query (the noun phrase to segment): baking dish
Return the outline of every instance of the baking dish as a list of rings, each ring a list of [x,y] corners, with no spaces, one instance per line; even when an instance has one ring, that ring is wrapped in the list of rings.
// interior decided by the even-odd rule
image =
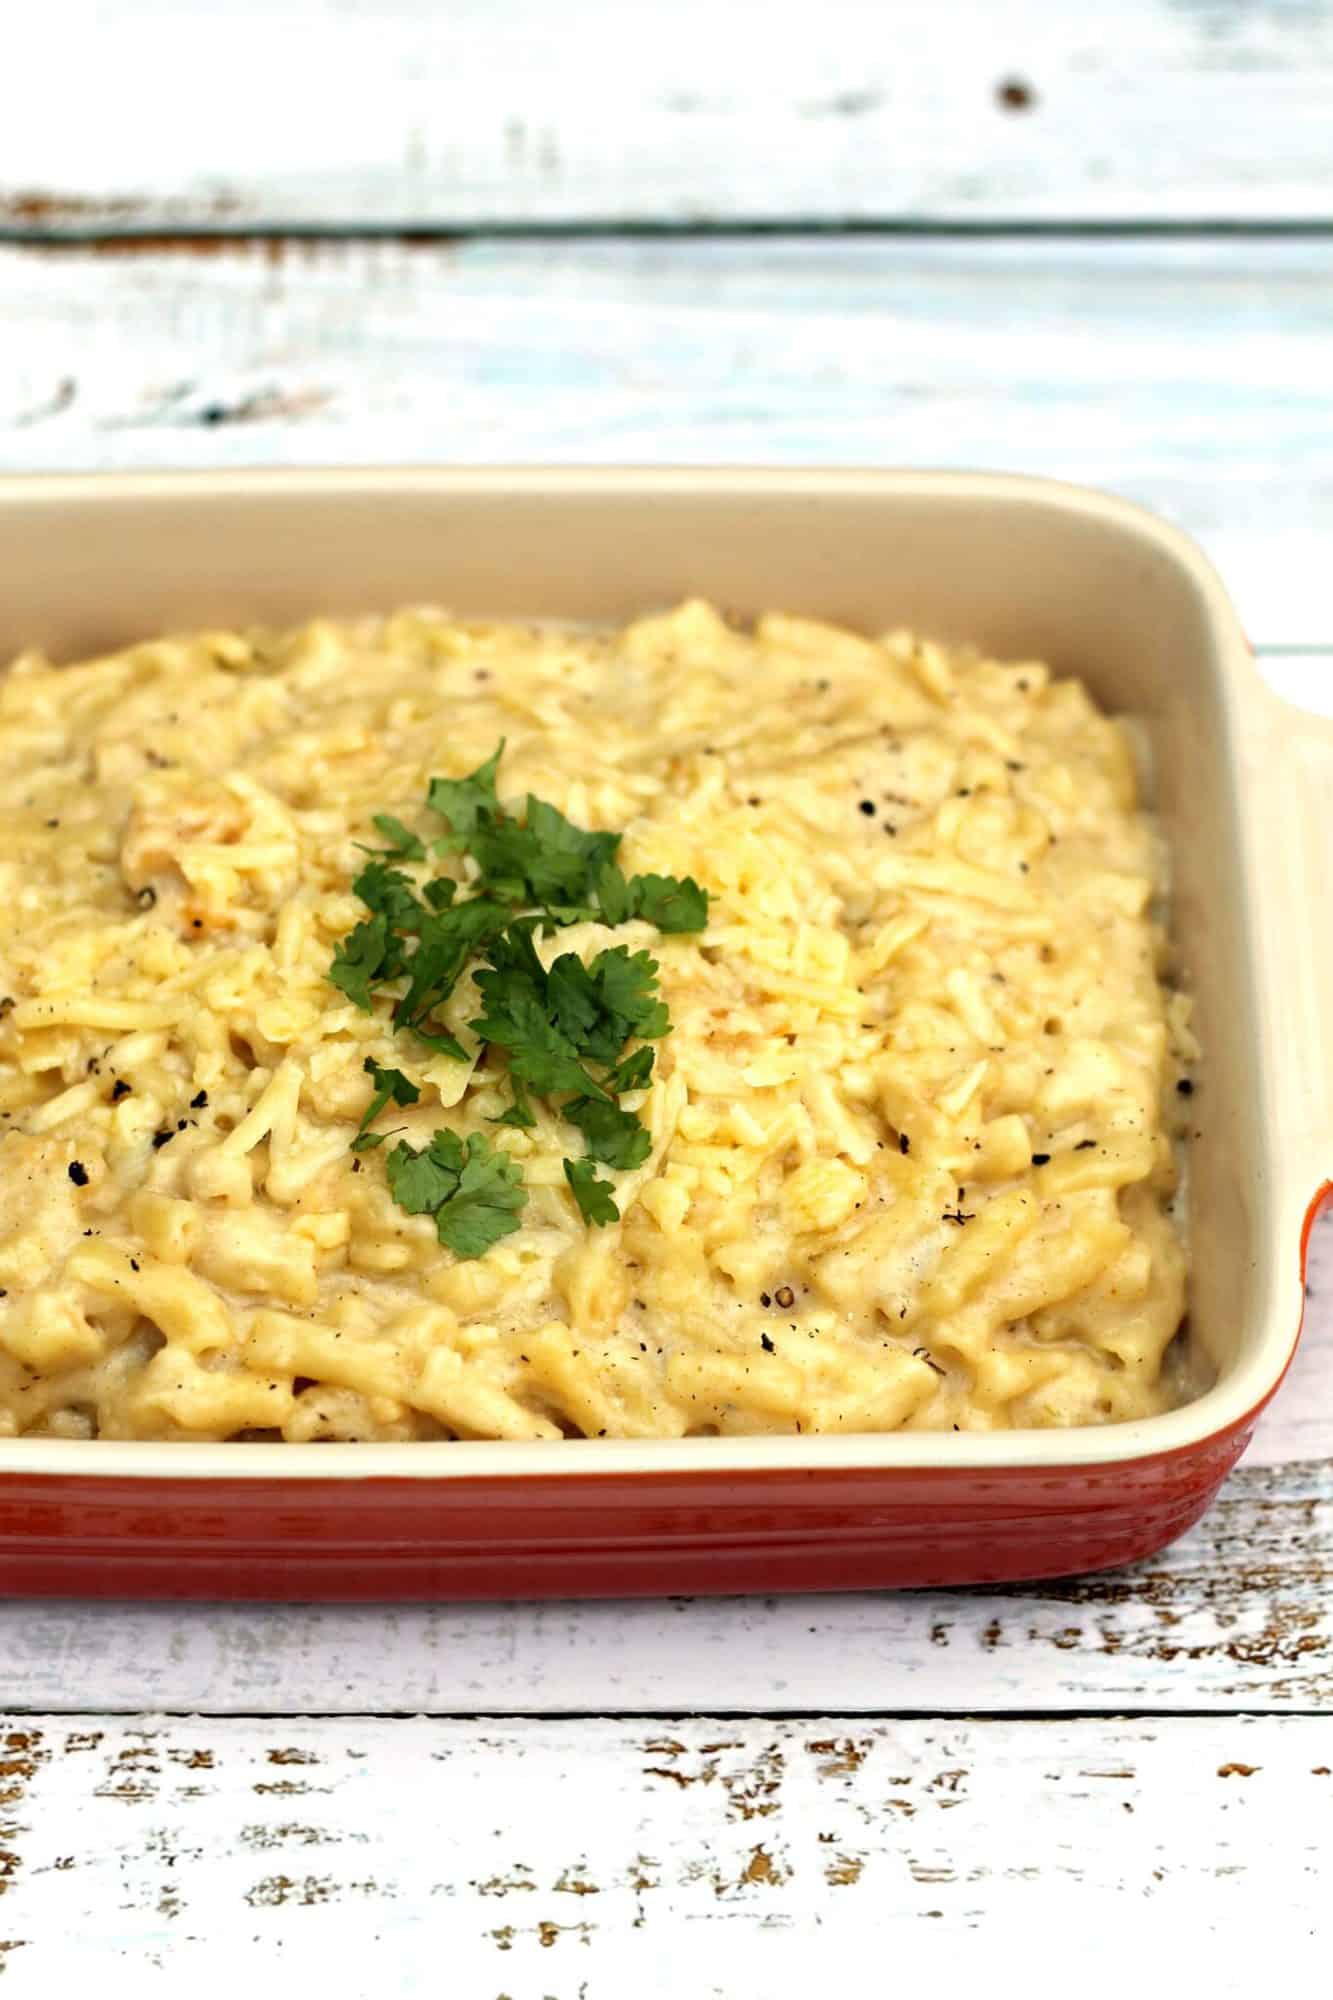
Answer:
[[[409,471],[0,479],[0,655],[36,641],[61,658],[168,628],[356,613],[430,599],[460,612],[611,620],[697,592],[745,615],[777,606],[874,630],[900,623],[1082,675],[1103,705],[1145,724],[1157,803],[1173,851],[1177,950],[1206,1054],[1190,1149],[1192,1337],[1215,1379],[1206,1394],[1171,1414],[1106,1428],[998,1434],[378,1445],[72,1443],[28,1438],[0,1443],[0,1589],[12,1594],[380,1599],[858,1588],[1010,1580],[1117,1565],[1158,1549],[1198,1517],[1235,1461],[1291,1359],[1302,1313],[1304,1245],[1333,1168],[1333,1073],[1324,1025],[1333,1001],[1333,907],[1317,806],[1333,798],[1333,727],[1284,706],[1263,687],[1221,584],[1185,537],[1130,505],[1090,492],[1012,477],[832,471]]]

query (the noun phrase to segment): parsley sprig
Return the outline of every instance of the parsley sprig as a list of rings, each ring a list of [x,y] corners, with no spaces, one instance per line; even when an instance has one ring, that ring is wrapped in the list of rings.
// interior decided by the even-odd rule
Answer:
[[[373,851],[352,886],[369,913],[338,945],[328,977],[358,1008],[373,1014],[377,993],[393,988],[392,1024],[427,1047],[467,1063],[470,1055],[438,1017],[470,965],[484,1011],[468,1025],[481,1045],[504,1052],[514,1100],[494,1123],[528,1130],[536,1124],[531,1094],[550,1099],[585,1138],[586,1155],[563,1163],[567,1181],[585,1222],[600,1227],[619,1219],[612,1182],[597,1175],[598,1164],[622,1172],[641,1165],[652,1148],[647,1128],[617,1100],[649,1086],[656,1056],[649,1044],[670,1032],[668,1011],[658,992],[659,963],[647,952],[612,946],[586,964],[571,952],[544,967],[533,937],[582,920],[613,927],[639,917],[665,933],[699,932],[707,923],[708,895],[692,878],[624,874],[617,862],[620,834],[581,830],[550,804],[529,793],[520,812],[505,808],[496,792],[503,740],[489,759],[464,779],[432,778],[425,803],[447,830],[430,841],[390,813],[373,816],[387,848]],[[386,1157],[389,1186],[400,1207],[434,1216],[441,1241],[460,1257],[476,1257],[515,1228],[526,1197],[518,1164],[479,1133],[466,1140],[444,1128],[421,1150],[401,1143]],[[388,1105],[417,1103],[420,1091],[404,1073],[366,1061],[375,1092],[352,1146],[358,1153],[390,1136],[367,1129]],[[470,887],[445,874],[418,881],[397,863],[430,866],[430,856],[469,855],[477,873]]]

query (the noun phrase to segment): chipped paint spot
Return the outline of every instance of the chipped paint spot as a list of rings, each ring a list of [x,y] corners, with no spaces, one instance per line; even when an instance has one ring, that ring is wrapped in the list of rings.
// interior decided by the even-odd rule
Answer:
[[[244,1894],[246,1903],[255,1908],[275,1908],[291,1903],[307,1906],[326,1903],[333,1899],[335,1892],[332,1880],[326,1877],[307,1876],[298,1882],[283,1873],[263,1878]]]
[[[818,1767],[818,1776],[826,1778],[842,1775],[852,1775],[862,1767],[870,1747],[868,1742],[859,1743],[851,1737],[839,1739],[814,1739],[806,1746],[809,1752],[824,1759]]]
[[[1263,1767],[1253,1766],[1245,1763],[1232,1761],[1223,1764],[1218,1767],[1217,1775],[1225,1779],[1233,1776],[1248,1777],[1254,1774]]]
[[[555,1883],[554,1888],[556,1892],[570,1893],[581,1897],[601,1893],[598,1885],[587,1880],[581,1875],[576,1875],[572,1869],[566,1868]]]
[[[537,1883],[523,1877],[530,1876],[532,1871],[524,1864],[515,1864],[515,1873],[508,1876],[498,1874],[476,1884],[478,1894],[486,1896],[502,1896],[513,1891],[536,1891]]]
[[[583,1922],[567,1925],[563,1925],[547,1920],[541,1920],[536,1927],[536,1934],[543,1948],[551,1948],[560,1936],[565,1935],[576,1936],[585,1946],[589,1943],[595,1927]]]
[[[241,1844],[257,1850],[268,1850],[284,1845],[339,1845],[346,1836],[311,1825],[294,1822],[285,1822],[280,1824],[251,1823],[241,1828],[237,1838]],[[366,1842],[370,1836],[363,1834],[350,1836]]]
[[[204,1769],[210,1770],[214,1768],[214,1752],[208,1749],[196,1749],[172,1748],[167,1751],[169,1761],[191,1770]]]
[[[824,1871],[826,1879],[831,1886],[853,1886],[860,1880],[864,1866],[864,1857],[840,1853],[827,1863]]]
[[[299,1748],[275,1748],[267,1750],[266,1759],[269,1764],[281,1766],[294,1765],[316,1765],[321,1761],[318,1755],[311,1751]]]
[[[776,1865],[773,1858],[762,1844],[753,1849],[740,1879],[745,1883],[765,1884],[775,1886],[786,1879],[786,1872]]]

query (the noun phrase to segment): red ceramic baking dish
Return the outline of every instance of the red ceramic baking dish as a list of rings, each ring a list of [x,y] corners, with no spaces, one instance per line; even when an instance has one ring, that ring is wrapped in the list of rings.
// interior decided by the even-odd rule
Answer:
[[[1205,1053],[1190,1162],[1193,1339],[1214,1384],[1174,1413],[1105,1428],[987,1434],[379,1445],[170,1444],[17,1440],[0,1443],[0,1588],[9,1594],[382,1599],[844,1589],[1025,1579],[1121,1564],[1156,1550],[1200,1516],[1287,1370],[1300,1326],[1305,1240],[1333,1169],[1333,903],[1320,805],[1333,805],[1333,727],[1286,708],[1263,687],[1221,584],[1185,537],[1130,505],[1086,491],[1012,478],[866,472],[462,470],[0,480],[0,655],[34,642],[67,657],[167,628],[359,612],[430,600],[466,613],[612,620],[698,592],[744,614],[776,606],[873,630],[905,624],[1082,675],[1107,709],[1140,718],[1152,747],[1155,794],[1174,856],[1174,927]]]

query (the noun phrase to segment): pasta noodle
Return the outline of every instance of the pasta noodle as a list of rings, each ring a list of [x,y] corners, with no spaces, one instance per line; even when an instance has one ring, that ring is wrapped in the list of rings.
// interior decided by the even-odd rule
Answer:
[[[1163,856],[1139,805],[1128,741],[1075,680],[894,632],[875,639],[777,613],[744,630],[693,601],[612,632],[463,621],[430,610],[280,633],[196,633],[64,667],[24,655],[0,681],[0,1433],[93,1438],[399,1440],[963,1429],[1096,1423],[1151,1415],[1182,1393],[1169,1350],[1186,1310],[1172,1118],[1181,1066],[1196,1056],[1185,999],[1164,989]],[[531,1129],[503,1126],[504,1068],[471,1032],[479,993],[466,973],[442,1011],[467,1060],[395,1034],[386,996],[363,1012],[327,977],[337,944],[364,915],[351,889],[381,812],[418,825],[429,780],[471,773],[503,738],[502,797],[548,799],[580,827],[622,831],[625,868],[696,879],[710,894],[707,929],[669,936],[634,916],[614,936],[655,957],[671,1021],[650,1086],[626,1100],[648,1129],[647,1158],[615,1178],[617,1222],[585,1224],[560,1163],[583,1145],[554,1100],[535,1101]],[[503,1148],[523,1171],[522,1226],[465,1262],[392,1196],[382,1151],[349,1148],[371,1097],[367,1061],[408,1071],[419,1095],[379,1119],[416,1148],[442,1128]],[[590,960],[611,941],[606,925],[582,918],[537,946]],[[446,860],[466,892],[471,862]]]

